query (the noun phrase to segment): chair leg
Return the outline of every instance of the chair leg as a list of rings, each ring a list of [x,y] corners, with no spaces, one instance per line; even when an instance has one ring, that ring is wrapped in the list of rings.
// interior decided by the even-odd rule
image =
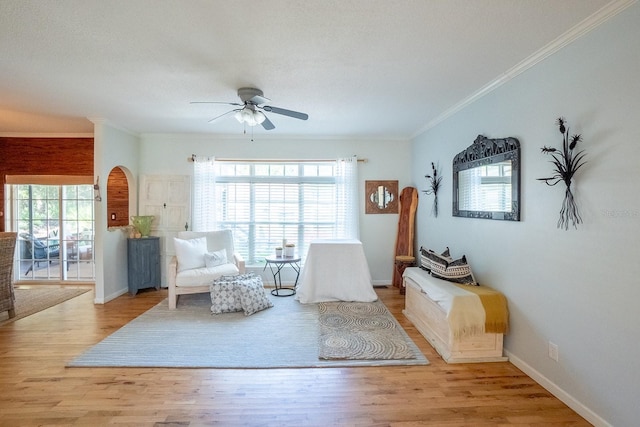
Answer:
[[[16,315],[15,308],[13,308],[8,310],[8,317],[11,318],[15,317]]]
[[[176,292],[175,287],[169,286],[168,291],[168,306],[170,310],[176,309],[177,305],[178,296]]]

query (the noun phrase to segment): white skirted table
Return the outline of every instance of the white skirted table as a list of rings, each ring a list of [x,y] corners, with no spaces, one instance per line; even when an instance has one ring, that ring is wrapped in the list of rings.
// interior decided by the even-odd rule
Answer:
[[[361,242],[353,239],[332,239],[330,240],[316,240],[311,242],[307,256],[301,272],[296,294],[296,298],[302,303],[313,303],[331,301],[344,301],[371,302],[378,299],[372,284],[371,275]]]

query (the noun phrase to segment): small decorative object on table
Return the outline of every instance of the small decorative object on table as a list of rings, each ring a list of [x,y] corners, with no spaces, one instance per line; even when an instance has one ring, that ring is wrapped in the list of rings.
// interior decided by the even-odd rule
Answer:
[[[275,250],[276,257],[279,258],[283,256],[283,248],[281,247],[276,247]]]
[[[295,244],[291,243],[289,243],[285,245],[284,250],[284,256],[287,257],[294,257],[295,251]]]
[[[154,216],[149,215],[147,216],[131,216],[131,220],[133,225],[136,229],[140,236],[144,238],[149,237]]]
[[[431,161],[432,171],[432,175],[425,175],[429,183],[429,189],[422,191],[428,195],[434,194],[434,200],[432,210],[434,217],[438,217],[438,198],[437,194],[442,180],[442,176],[438,174],[438,168]]]
[[[582,221],[578,208],[575,203],[574,197],[571,188],[572,179],[575,173],[586,163],[584,150],[574,152],[578,142],[582,142],[582,138],[580,134],[575,134],[569,138],[569,128],[565,126],[567,122],[563,117],[559,117],[556,122],[560,132],[563,136],[563,140],[562,151],[552,147],[543,146],[541,150],[545,154],[550,154],[553,158],[552,162],[554,165],[554,174],[548,178],[537,178],[550,186],[554,186],[560,182],[564,182],[566,186],[565,195],[560,212],[560,217],[557,224],[558,228],[568,229],[570,223],[576,228]]]

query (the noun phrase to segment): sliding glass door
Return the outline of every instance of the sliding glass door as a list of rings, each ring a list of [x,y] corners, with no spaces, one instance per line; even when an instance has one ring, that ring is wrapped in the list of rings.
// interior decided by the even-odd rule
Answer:
[[[94,220],[93,189],[92,185],[50,185],[18,184],[10,186],[11,209],[12,217],[10,224],[11,229],[18,232],[18,243],[16,271],[20,271],[18,281],[48,280],[59,281],[95,281],[95,267],[93,255],[94,239]]]

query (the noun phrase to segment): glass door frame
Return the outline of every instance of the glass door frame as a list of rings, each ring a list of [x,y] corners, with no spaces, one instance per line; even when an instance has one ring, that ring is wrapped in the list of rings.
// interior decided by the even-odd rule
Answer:
[[[51,282],[95,283],[94,239],[95,235],[95,209],[93,193],[92,177],[45,176],[7,176],[6,195],[5,205],[10,208],[5,211],[10,214],[5,219],[5,229],[19,232],[14,269],[14,278],[18,283]],[[51,187],[40,191],[41,197],[37,200],[40,205],[41,215],[34,215],[33,205],[36,200],[31,198],[19,197],[19,192],[24,190],[24,186],[28,187],[29,195],[33,194],[33,186],[47,186]],[[20,218],[20,208],[25,209],[25,202],[28,206],[28,218]],[[38,234],[34,233],[34,222],[42,222]]]

